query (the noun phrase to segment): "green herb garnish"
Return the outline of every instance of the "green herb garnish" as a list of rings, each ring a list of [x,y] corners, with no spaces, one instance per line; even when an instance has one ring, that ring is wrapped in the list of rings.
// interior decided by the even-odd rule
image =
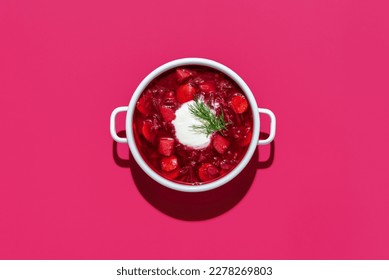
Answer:
[[[215,132],[224,130],[229,123],[225,123],[223,111],[221,111],[221,115],[217,116],[208,105],[201,100],[195,99],[195,103],[188,106],[190,111],[201,123],[201,125],[193,125],[191,126],[193,130],[199,133],[206,134],[208,138],[208,136]]]

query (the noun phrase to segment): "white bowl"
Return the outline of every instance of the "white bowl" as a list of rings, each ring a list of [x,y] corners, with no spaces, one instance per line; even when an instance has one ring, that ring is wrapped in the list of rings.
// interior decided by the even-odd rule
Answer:
[[[229,68],[222,64],[208,59],[198,58],[183,58],[171,61],[157,68],[144,78],[135,91],[130,101],[128,106],[119,107],[113,110],[110,119],[110,132],[113,139],[120,143],[128,143],[131,152],[138,165],[154,180],[164,186],[178,191],[189,192],[199,192],[211,190],[221,186],[232,180],[235,177],[243,170],[250,160],[257,146],[272,142],[275,136],[276,126],[276,118],[272,111],[262,108],[258,108],[256,101],[251,91],[242,78]],[[214,181],[202,183],[201,185],[191,186],[187,184],[182,184],[166,179],[157,173],[145,162],[140,153],[135,142],[132,126],[133,116],[137,101],[142,93],[152,80],[159,76],[163,73],[176,67],[189,66],[206,66],[217,70],[225,74],[234,81],[243,91],[249,102],[253,115],[253,130],[251,142],[244,156],[238,165],[228,173]],[[260,113],[267,114],[270,118],[270,133],[267,139],[259,140],[260,128]],[[127,138],[122,138],[117,135],[115,122],[116,116],[119,112],[127,112],[125,125]]]

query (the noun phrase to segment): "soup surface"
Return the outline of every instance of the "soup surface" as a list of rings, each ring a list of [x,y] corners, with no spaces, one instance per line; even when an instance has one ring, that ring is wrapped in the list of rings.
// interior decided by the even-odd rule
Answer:
[[[218,71],[207,67],[190,66],[183,68],[177,68],[164,73],[152,81],[138,99],[134,116],[133,129],[135,137],[135,141],[142,156],[152,169],[167,179],[183,184],[196,185],[215,180],[228,173],[238,164],[245,154],[252,137],[253,121],[252,112],[247,99],[242,90],[229,77]]]

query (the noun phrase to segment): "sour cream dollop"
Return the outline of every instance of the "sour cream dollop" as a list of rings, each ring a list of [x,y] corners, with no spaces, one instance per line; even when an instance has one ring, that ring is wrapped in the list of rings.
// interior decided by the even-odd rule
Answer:
[[[211,135],[208,136],[202,133],[195,132],[192,127],[194,125],[201,125],[201,122],[196,118],[192,114],[189,109],[189,106],[196,104],[193,100],[182,104],[180,108],[175,112],[176,118],[172,122],[175,128],[177,140],[182,144],[190,147],[194,149],[201,149],[206,147],[210,144],[211,140]]]

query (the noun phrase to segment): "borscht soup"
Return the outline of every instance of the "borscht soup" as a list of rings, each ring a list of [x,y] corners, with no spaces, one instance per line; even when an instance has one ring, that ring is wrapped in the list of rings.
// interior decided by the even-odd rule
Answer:
[[[186,66],[172,69],[162,74],[150,82],[137,101],[133,119],[133,130],[136,145],[145,162],[156,172],[166,179],[182,184],[193,185],[198,185],[216,180],[228,173],[236,167],[245,155],[252,138],[253,126],[253,113],[246,96],[240,87],[231,79],[223,73],[210,67],[200,66]]]

